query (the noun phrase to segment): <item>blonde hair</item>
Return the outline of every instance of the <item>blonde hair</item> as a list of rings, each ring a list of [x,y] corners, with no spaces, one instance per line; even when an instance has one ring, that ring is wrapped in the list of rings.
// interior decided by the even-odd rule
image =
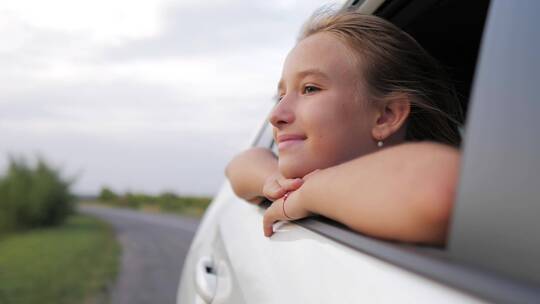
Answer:
[[[369,92],[369,98],[375,101],[393,97],[397,93],[406,94],[411,102],[411,108],[406,127],[406,140],[412,141],[431,140],[457,146],[461,143],[459,128],[463,122],[463,113],[454,87],[448,79],[443,67],[430,55],[409,35],[391,23],[381,18],[350,11],[336,11],[328,9],[317,11],[304,25],[299,36],[298,41],[318,33],[330,33],[345,43],[363,62],[363,75],[366,81]]]

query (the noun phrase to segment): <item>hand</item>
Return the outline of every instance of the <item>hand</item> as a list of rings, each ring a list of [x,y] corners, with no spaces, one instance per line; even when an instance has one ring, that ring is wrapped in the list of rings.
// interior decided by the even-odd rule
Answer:
[[[265,236],[270,237],[273,233],[273,224],[278,221],[283,220],[288,220],[286,221],[294,220],[306,217],[313,214],[305,208],[300,204],[299,197],[299,191],[292,191],[288,195],[285,201],[283,197],[279,199],[274,201],[270,207],[265,211],[263,219],[263,227]],[[283,212],[285,207],[285,213]]]
[[[266,179],[265,183],[263,187],[263,195],[271,201],[275,201],[280,198],[284,196],[286,192],[291,192],[298,189],[303,183],[303,179],[299,178],[293,179],[289,179],[285,178],[279,173],[274,173]]]
[[[264,213],[263,223],[264,235],[270,237],[275,232],[272,228],[275,222],[283,220],[286,221],[295,220],[314,215],[305,206],[301,204],[300,195],[303,189],[298,189],[304,182],[321,170],[317,169],[304,176],[298,188],[290,187],[282,195],[280,187],[275,193],[276,195],[281,194],[281,196],[276,200],[272,204]],[[295,186],[294,180],[286,179],[280,182],[286,186],[292,185]],[[268,178],[269,190],[272,184],[270,183],[273,179]],[[286,199],[282,198],[285,193],[289,193]],[[281,187],[286,189],[288,187]]]

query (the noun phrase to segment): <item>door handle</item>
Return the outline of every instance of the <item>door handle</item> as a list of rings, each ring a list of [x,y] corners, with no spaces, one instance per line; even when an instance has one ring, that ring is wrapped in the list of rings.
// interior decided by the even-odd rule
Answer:
[[[207,303],[211,303],[214,297],[216,292],[217,282],[217,275],[215,266],[213,261],[211,257],[207,256],[202,256],[198,261],[196,266],[195,275],[195,284],[197,292],[202,299]]]

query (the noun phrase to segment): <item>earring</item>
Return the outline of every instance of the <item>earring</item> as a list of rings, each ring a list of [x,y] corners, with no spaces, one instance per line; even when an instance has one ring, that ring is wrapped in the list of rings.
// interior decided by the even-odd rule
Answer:
[[[383,147],[384,144],[382,140],[380,140],[377,142],[377,146],[380,148]]]

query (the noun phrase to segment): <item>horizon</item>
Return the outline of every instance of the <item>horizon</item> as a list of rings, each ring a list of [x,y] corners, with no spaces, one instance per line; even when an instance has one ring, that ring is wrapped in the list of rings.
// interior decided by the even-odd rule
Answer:
[[[273,105],[273,98],[286,54],[293,45],[301,25],[313,11],[330,2],[317,0],[258,2],[239,0],[207,2],[161,0],[152,2],[119,0],[81,3],[64,0],[52,0],[45,3],[35,0],[8,0],[0,4],[0,31],[4,40],[0,43],[0,131],[0,170],[5,171],[9,154],[30,158],[38,153],[65,176],[78,176],[72,190],[76,193],[97,193],[104,185],[119,192],[159,193],[166,191],[214,196],[225,179],[224,167],[235,154],[247,147]]]

